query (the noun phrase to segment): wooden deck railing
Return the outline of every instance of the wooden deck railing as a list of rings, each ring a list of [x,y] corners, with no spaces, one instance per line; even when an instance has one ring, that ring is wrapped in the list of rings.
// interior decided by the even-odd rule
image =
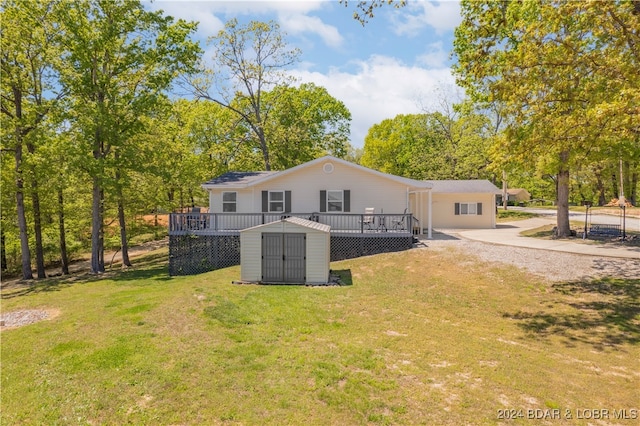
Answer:
[[[357,233],[381,233],[385,232],[402,233],[411,233],[417,221],[411,214],[402,213],[394,214],[360,214],[338,213],[194,213],[171,213],[169,217],[169,234],[174,235],[191,233],[196,234],[210,234],[228,232],[235,232],[248,228],[280,220],[287,217],[299,217],[331,226],[331,232],[340,233],[346,232]]]

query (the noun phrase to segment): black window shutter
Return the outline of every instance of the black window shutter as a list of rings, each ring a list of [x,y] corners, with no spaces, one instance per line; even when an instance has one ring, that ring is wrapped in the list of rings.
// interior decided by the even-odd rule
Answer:
[[[262,212],[268,212],[268,191],[262,191]]]
[[[477,203],[477,215],[482,215],[482,203]]]
[[[344,212],[350,212],[350,190],[343,190],[343,200],[344,204],[343,209]]]
[[[455,215],[459,215],[460,213],[460,203],[455,203]]]
[[[320,212],[326,212],[326,201],[327,197],[326,190],[321,190],[320,193]]]
[[[290,191],[285,191],[285,212],[291,212],[291,191],[289,190]]]

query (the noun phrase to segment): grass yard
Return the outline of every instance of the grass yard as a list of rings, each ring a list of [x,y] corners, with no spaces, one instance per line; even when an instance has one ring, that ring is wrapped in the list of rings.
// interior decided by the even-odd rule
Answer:
[[[498,223],[508,222],[516,220],[523,220],[537,217],[540,215],[533,213],[515,210],[505,210],[499,207],[497,211],[497,215],[496,219]]]
[[[139,425],[260,424],[422,424],[433,425],[541,423],[527,417],[538,415],[561,416],[542,424],[593,424],[593,410],[609,410],[604,424],[636,424],[640,402],[640,280],[605,280],[551,284],[510,267],[483,263],[464,254],[427,248],[337,262],[331,268],[341,271],[347,286],[327,287],[237,285],[230,282],[239,278],[239,266],[191,277],[168,277],[165,249],[138,260],[136,270],[73,280],[50,280],[29,289],[3,290],[2,310],[47,309],[58,314],[53,319],[1,332],[1,425],[68,424],[132,424]]]

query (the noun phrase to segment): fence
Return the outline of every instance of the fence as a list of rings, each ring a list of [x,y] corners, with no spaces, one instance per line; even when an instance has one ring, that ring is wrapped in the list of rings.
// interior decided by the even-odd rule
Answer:
[[[294,216],[325,224],[330,225],[332,232],[378,233],[382,232],[411,233],[411,229],[416,220],[411,214],[368,214],[302,213],[172,213],[169,218],[169,235],[198,234],[213,234],[221,232],[237,231],[259,225],[277,221],[283,218]]]

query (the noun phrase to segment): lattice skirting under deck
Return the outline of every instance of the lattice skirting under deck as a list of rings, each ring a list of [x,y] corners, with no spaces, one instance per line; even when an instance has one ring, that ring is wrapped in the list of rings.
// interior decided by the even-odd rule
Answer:
[[[240,264],[240,239],[239,235],[222,235],[218,236],[212,235],[175,235],[170,237],[169,242],[169,274],[173,276],[176,275],[191,275],[210,271]]]
[[[238,235],[171,235],[169,241],[169,275],[191,275],[210,271],[240,264],[240,239]],[[412,235],[377,236],[360,235],[356,236],[331,235],[330,240],[330,249],[331,261],[335,261],[382,253],[401,251],[413,248],[413,239]]]

